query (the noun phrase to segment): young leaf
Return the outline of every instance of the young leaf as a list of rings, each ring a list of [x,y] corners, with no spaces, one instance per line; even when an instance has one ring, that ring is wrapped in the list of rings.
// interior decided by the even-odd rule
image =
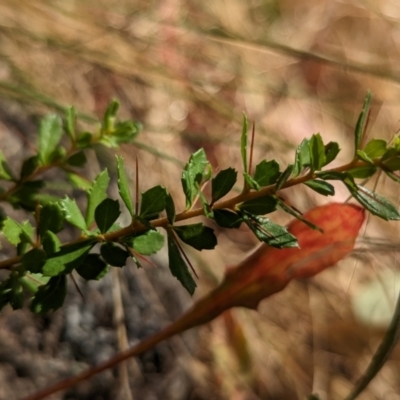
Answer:
[[[238,229],[243,221],[243,217],[233,212],[223,209],[214,209],[213,212],[215,222],[216,222],[220,227],[229,229],[234,228]]]
[[[64,212],[59,203],[57,202],[50,202],[41,207],[40,212],[40,220],[38,230],[41,237],[47,231],[51,231],[57,233],[62,230],[63,225],[64,221]]]
[[[77,174],[72,173],[68,173],[67,176],[68,179],[73,186],[75,188],[86,191],[90,190],[91,186],[92,186],[90,181],[83,177]]]
[[[366,165],[368,166],[365,166],[354,168],[348,171],[348,175],[349,173],[353,178],[364,179],[368,178],[372,176],[376,173],[377,169],[375,166],[371,165]]]
[[[363,107],[362,111],[359,116],[356,126],[355,131],[355,154],[358,149],[360,149],[360,145],[364,134],[369,113],[371,98],[371,92],[368,91],[365,98]]]
[[[56,149],[58,144],[61,139],[63,133],[62,130],[62,123],[60,117],[57,115],[51,114],[43,118],[40,123],[39,133],[38,154],[42,165],[46,165],[49,161],[53,153]]]
[[[120,247],[112,242],[106,242],[101,245],[100,251],[101,255],[106,262],[111,265],[117,267],[122,267],[126,265],[126,261],[130,254],[130,253]]]
[[[208,249],[212,249],[216,247],[217,241],[213,229],[205,226],[201,223],[193,224],[182,226],[176,227],[178,226],[172,227],[182,241],[198,250]]]
[[[373,162],[366,153],[362,150],[357,150],[356,152],[356,156],[360,159],[372,165],[373,165]]]
[[[129,183],[128,181],[124,164],[124,158],[120,156],[117,156],[117,165],[118,181],[118,185],[119,193],[127,208],[131,216],[133,216],[134,212],[132,200],[131,195],[129,188]]]
[[[28,220],[21,224],[20,224],[8,216],[3,222],[2,232],[8,241],[16,247],[20,242],[33,244],[33,240],[32,240],[34,229]]]
[[[143,255],[151,255],[156,253],[161,250],[164,244],[164,236],[160,233],[158,231],[150,230],[138,236],[134,237],[131,241],[129,245],[136,252]]]
[[[389,148],[382,157],[381,160],[382,166],[385,170],[396,171],[400,170],[400,151],[394,148]]]
[[[118,200],[113,200],[107,198],[100,203],[97,207],[95,211],[95,220],[98,227],[101,233],[106,233],[110,229],[121,213],[119,204]]]
[[[165,198],[165,208],[167,215],[168,220],[171,225],[173,225],[175,221],[176,214],[174,201],[170,193],[167,193],[166,197]]]
[[[298,243],[296,237],[289,233],[285,227],[276,224],[271,222],[268,218],[261,217],[256,215],[247,213],[242,213],[243,219],[259,240],[273,247],[280,248],[289,248],[298,247]]]
[[[84,151],[79,151],[71,156],[66,160],[67,164],[76,167],[82,167],[86,164],[87,160],[86,156]]]
[[[275,183],[280,176],[279,165],[275,160],[270,161],[262,160],[255,168],[254,180],[261,186],[267,186]]]
[[[400,220],[400,214],[396,207],[386,199],[360,185],[355,185],[351,184],[347,179],[345,183],[353,197],[363,206],[369,211],[373,214],[383,219],[388,220]]]
[[[21,260],[22,265],[24,269],[24,270],[29,271],[33,273],[40,273],[42,272],[42,268],[46,260],[47,256],[44,250],[38,248],[34,248],[24,254]]]
[[[247,138],[248,122],[246,114],[243,114],[243,121],[241,139],[241,153],[243,164],[243,169],[244,173],[248,173],[247,156]]]
[[[364,150],[365,154],[371,159],[382,157],[385,153],[387,149],[387,143],[385,140],[379,139],[371,139],[366,145],[363,150]]]
[[[309,142],[310,154],[310,166],[312,171],[316,171],[320,170],[324,166],[326,162],[325,153],[325,147],[321,138],[320,134],[314,134]]]
[[[76,112],[75,107],[72,106],[67,109],[66,114],[65,129],[67,133],[70,138],[72,143],[76,142],[75,141],[76,134],[75,130],[76,120]]]
[[[119,104],[116,100],[112,100],[108,106],[106,112],[105,110],[104,119],[104,126],[106,133],[110,133],[114,128],[115,118],[119,108]]]
[[[65,216],[65,220],[79,229],[86,232],[86,224],[83,216],[75,201],[71,199],[67,197],[59,202],[60,204]]]
[[[310,152],[310,139],[304,139],[297,148],[296,150],[295,159],[293,170],[293,177],[297,177],[304,169],[305,168],[310,166],[311,159]]]
[[[236,182],[237,178],[237,171],[232,168],[228,168],[219,172],[212,180],[212,205],[218,200],[225,196],[232,188]]]
[[[275,190],[277,191],[281,189],[283,185],[284,185],[291,175],[293,170],[293,165],[291,164],[287,166],[287,167],[282,173],[278,179],[275,186]]]
[[[140,217],[150,220],[158,217],[158,214],[166,208],[166,202],[167,192],[165,188],[159,185],[148,190],[142,194],[140,212]]]
[[[200,185],[203,180],[209,179],[211,170],[211,166],[207,159],[204,149],[200,149],[191,155],[189,161],[182,172],[182,176],[181,181],[183,189],[186,199],[186,208],[190,208],[193,202],[199,191]]]
[[[74,268],[78,267],[94,245],[95,243],[92,241],[85,241],[66,246],[61,247],[61,249],[57,252],[48,257],[42,269],[43,275],[48,276],[55,276],[70,273]]]
[[[86,280],[100,280],[104,276],[105,276],[109,269],[108,265],[102,260],[98,254],[88,254],[84,261],[76,269],[77,273]]]
[[[86,214],[86,224],[88,227],[93,223],[95,210],[100,203],[107,197],[107,190],[110,179],[109,174],[107,168],[98,175],[94,181],[92,186],[89,190],[87,195],[88,197],[88,202]]]
[[[240,210],[253,214],[264,215],[272,212],[276,210],[277,206],[277,199],[273,196],[265,196],[258,198],[254,199],[243,202],[239,207]]]
[[[171,234],[168,234],[168,251],[169,267],[171,272],[173,276],[177,278],[178,280],[189,293],[191,295],[193,295],[196,287],[197,286],[179,250]]]
[[[51,278],[46,285],[40,286],[37,292],[33,298],[31,304],[31,310],[35,313],[45,313],[51,310],[56,310],[63,305],[66,294],[67,287],[66,276],[64,275]]]
[[[93,135],[89,132],[83,132],[77,135],[76,143],[77,147],[83,149],[88,148],[91,144],[93,137]]]
[[[317,180],[313,180],[305,182],[305,185],[309,187],[318,193],[323,195],[326,196],[333,196],[335,193],[334,187],[330,184],[327,182],[321,180],[315,179]]]
[[[340,151],[340,149],[338,143],[334,142],[330,142],[326,145],[325,146],[325,161],[324,166],[327,165],[332,162],[336,158]]]

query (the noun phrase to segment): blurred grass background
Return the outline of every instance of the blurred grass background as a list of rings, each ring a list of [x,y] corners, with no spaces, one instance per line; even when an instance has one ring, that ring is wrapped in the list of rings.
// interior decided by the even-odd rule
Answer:
[[[293,148],[305,137],[319,131],[325,141],[337,140],[343,150],[336,163],[346,161],[353,153],[353,129],[367,89],[374,93],[368,136],[389,140],[399,130],[400,90],[400,4],[390,0],[369,1],[287,0],[214,1],[168,0],[159,1],[87,0],[54,1],[2,0],[0,4],[0,135],[2,150],[17,165],[35,146],[35,124],[40,116],[50,111],[62,112],[67,105],[74,105],[81,114],[81,126],[94,124],[113,97],[121,101],[121,117],[142,121],[144,129],[136,142],[121,149],[133,177],[135,154],[139,158],[142,191],[159,182],[172,192],[180,209],[184,204],[180,184],[180,169],[194,150],[204,147],[215,170],[235,166],[240,171],[239,140],[243,110],[256,125],[255,160],[275,158],[284,166],[294,158]],[[376,279],[380,270],[396,270],[396,252],[383,255],[370,255],[361,262],[349,261],[307,283],[295,282],[284,292],[263,303],[259,313],[237,310],[199,331],[179,354],[183,375],[169,374],[164,368],[152,372],[131,363],[123,384],[119,384],[123,371],[116,372],[106,383],[113,389],[94,392],[87,388],[59,398],[138,399],[303,399],[313,391],[323,399],[343,399],[362,371],[379,341],[383,328],[356,321],[351,308],[352,299],[363,283]],[[36,357],[42,356],[47,364],[63,358],[60,346],[68,319],[61,311],[40,321],[6,310],[3,315],[2,341],[18,351],[27,351],[20,336],[29,334],[29,326],[38,327],[33,335],[49,335],[46,326],[54,327],[50,342],[52,350],[36,349]],[[217,250],[204,254],[190,254],[201,275],[197,296],[208,291],[222,275],[225,265],[235,264],[256,242],[242,229],[238,232],[218,232],[220,245]],[[166,321],[177,316],[190,302],[174,279],[168,282],[169,291],[163,288],[164,274],[157,271],[165,260],[160,255],[146,273],[129,268],[151,296],[145,300],[147,313],[151,316],[162,305],[166,310]],[[0,353],[0,398],[15,398],[71,371],[61,369],[35,379],[29,374],[16,371],[12,351],[8,358]],[[394,354],[378,377],[359,399],[400,399],[400,356]],[[301,211],[328,199],[317,198],[307,189],[297,189],[283,193]],[[366,234],[394,239],[399,231],[396,227],[370,218]],[[383,178],[376,189],[398,205],[398,189]],[[132,300],[127,283],[122,279],[125,320]],[[348,194],[338,185],[336,200],[343,201]],[[126,329],[130,343],[135,338],[128,320]],[[143,324],[143,311],[134,324]],[[74,358],[87,362],[68,353],[64,361]],[[172,388],[163,392],[166,381]],[[27,327],[23,334],[16,326]],[[144,275],[153,274],[149,282]],[[286,221],[283,215],[276,220]]]

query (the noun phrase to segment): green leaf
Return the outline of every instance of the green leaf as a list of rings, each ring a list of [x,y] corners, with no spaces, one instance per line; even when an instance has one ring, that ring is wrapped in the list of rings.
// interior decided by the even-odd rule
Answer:
[[[41,207],[40,212],[40,220],[38,229],[39,231],[39,235],[42,236],[47,231],[51,231],[57,233],[62,230],[64,221],[64,212],[62,208],[59,203],[55,202],[50,202]]]
[[[40,286],[37,292],[33,298],[31,304],[31,310],[35,313],[45,313],[51,310],[55,310],[59,308],[63,305],[65,299],[67,288],[67,283],[65,275],[55,277],[51,278],[47,284]]]
[[[271,196],[265,196],[257,198],[244,202],[239,206],[239,210],[247,212],[251,214],[255,214],[262,215],[270,213],[276,210],[277,206],[277,201],[275,197]]]
[[[71,156],[66,160],[67,164],[76,167],[82,167],[86,164],[87,160],[84,150],[80,151]]]
[[[29,271],[33,273],[40,273],[42,272],[42,268],[46,260],[47,256],[45,251],[41,249],[37,248],[34,248],[24,254],[21,260],[22,265],[24,269],[24,270]]]
[[[174,201],[170,193],[167,193],[167,194],[165,198],[165,208],[168,220],[171,225],[173,225],[175,221],[176,214]]]
[[[371,159],[382,157],[385,153],[387,149],[387,143],[385,140],[379,139],[371,139],[366,145],[363,150],[364,150],[365,154]]]
[[[100,203],[97,207],[95,211],[95,220],[98,227],[101,233],[106,233],[110,229],[121,213],[119,204],[118,200],[113,200],[107,198]]]
[[[287,213],[293,216],[301,221],[314,230],[317,230],[323,233],[323,231],[321,228],[302,217],[302,215],[297,211],[291,207],[286,204],[285,202],[278,198],[278,202],[280,207]]]
[[[338,143],[334,142],[330,142],[326,145],[325,146],[325,161],[324,166],[327,165],[332,162],[336,158],[340,151],[340,147],[339,147]]]
[[[36,180],[34,181],[28,181],[23,183],[17,191],[13,193],[11,197],[10,196],[8,200],[14,207],[18,208],[22,208],[29,211],[34,211],[36,208],[38,202],[41,203],[45,202],[41,198],[39,191],[44,186],[44,182],[41,180]]]
[[[213,229],[205,226],[201,222],[196,224],[192,224],[183,226],[176,227],[178,226],[172,227],[178,236],[182,241],[198,250],[208,249],[212,249],[216,247],[217,241]]]
[[[61,247],[61,243],[56,234],[51,231],[45,231],[43,235],[42,236],[42,246],[47,255],[50,255],[55,253],[59,251]]]
[[[370,164],[373,164],[373,162],[363,150],[357,150],[356,152],[356,156],[360,159]]]
[[[309,142],[310,154],[310,166],[312,171],[319,171],[324,166],[326,162],[325,153],[325,147],[321,138],[320,134],[314,134],[311,138]]]
[[[111,265],[117,267],[122,267],[126,265],[126,261],[130,254],[130,253],[120,247],[112,242],[106,242],[101,245],[100,251],[101,255],[106,262]]]
[[[351,169],[346,172],[351,175],[353,178],[364,179],[368,178],[372,176],[376,173],[377,169],[376,167],[372,165],[367,165],[369,166],[364,166]]]
[[[7,240],[16,247],[20,242],[33,244],[32,236],[33,238],[34,229],[30,223],[26,221],[20,224],[8,216],[3,222],[2,232]]]
[[[79,133],[76,140],[76,144],[78,148],[80,148],[84,149],[90,147],[90,146],[92,142],[93,136],[90,132],[81,132],[83,133]]]
[[[90,181],[83,177],[73,173],[68,173],[67,176],[68,179],[75,188],[80,189],[86,191],[88,191],[91,187],[92,186]]]
[[[166,202],[167,192],[165,188],[159,185],[150,189],[143,193],[141,198],[140,217],[148,219],[152,219],[157,218],[159,213],[164,210],[166,206]]]
[[[211,166],[207,159],[204,149],[200,149],[194,153],[190,156],[189,161],[182,172],[182,176],[181,181],[183,189],[186,199],[186,208],[190,208],[192,205],[195,198],[199,192],[199,189],[202,181],[209,179],[211,170]]]
[[[382,157],[381,162],[382,168],[387,170],[387,169],[391,171],[396,171],[400,170],[400,151],[394,148],[389,148]]]
[[[57,275],[70,273],[74,268],[78,267],[94,245],[94,241],[86,242],[80,242],[70,245],[61,247],[61,249],[47,258],[46,262],[43,266],[42,271],[43,275],[48,276],[57,276]]]
[[[124,164],[124,158],[120,156],[117,156],[117,165],[118,181],[118,185],[119,193],[127,208],[131,216],[133,216],[134,212],[132,200],[131,195],[129,188],[129,183],[128,181]]]
[[[104,127],[107,133],[109,133],[114,129],[115,119],[119,108],[119,104],[116,100],[112,100],[108,106],[106,112],[105,110],[104,119]]]
[[[247,172],[243,172],[243,174],[245,182],[248,186],[248,187],[257,191],[261,190],[260,189],[260,186],[257,181],[250,176]]]
[[[129,120],[116,123],[114,129],[112,133],[112,137],[116,144],[112,147],[116,147],[123,143],[131,143],[136,137],[139,133],[141,129],[141,125],[139,123],[132,121]]]
[[[243,169],[244,173],[248,173],[247,156],[247,138],[248,122],[246,114],[243,113],[243,121],[241,139],[241,153],[243,165]]]
[[[212,204],[223,197],[228,194],[236,182],[237,178],[237,172],[234,168],[229,168],[219,172],[212,180]]]
[[[43,165],[46,165],[49,161],[53,153],[56,149],[58,144],[61,139],[63,133],[62,130],[62,122],[59,116],[54,114],[46,116],[41,120],[39,130],[39,135],[38,152],[39,158]]]
[[[211,207],[208,203],[207,199],[206,199],[204,194],[200,189],[199,194],[199,198],[201,202],[204,214],[207,218],[212,218],[212,211]]]
[[[292,174],[293,166],[292,164],[291,164],[287,166],[287,167],[282,173],[278,179],[276,183],[275,188],[276,191],[280,190]]]
[[[109,269],[108,265],[101,259],[99,254],[88,254],[84,261],[76,269],[77,273],[86,280],[99,280],[106,275]]]
[[[346,173],[339,172],[333,171],[330,171],[326,172],[317,172],[318,179],[319,178],[325,180],[337,180],[344,181],[348,176],[348,174]]]
[[[39,166],[39,160],[38,156],[32,156],[24,161],[21,168],[20,177],[21,180],[31,175]]]
[[[76,133],[75,129],[76,121],[76,112],[75,107],[72,106],[67,109],[66,114],[65,129],[73,144],[75,141]]]
[[[279,165],[275,160],[270,161],[262,160],[255,168],[254,180],[261,186],[267,186],[275,183],[280,176]]]
[[[193,278],[176,244],[173,237],[169,233],[168,238],[168,251],[169,267],[171,272],[173,276],[177,278],[178,280],[189,293],[191,295],[193,295],[196,287],[196,283]]]
[[[293,177],[297,177],[304,169],[304,168],[309,167],[311,162],[310,149],[310,139],[304,139],[297,148],[296,150],[295,159],[293,170]]]
[[[245,222],[253,232],[258,239],[263,242],[273,247],[280,248],[289,248],[298,247],[298,243],[296,237],[289,233],[285,227],[276,224],[272,222],[267,218],[266,218],[244,212],[242,215]]]
[[[0,149],[0,180],[12,181],[14,178],[11,170],[4,155],[2,151]]]
[[[132,247],[134,251],[140,254],[145,255],[151,255],[156,253],[161,250],[164,245],[164,236],[158,231],[151,230],[133,238],[130,243],[130,247]]]
[[[355,131],[355,154],[358,149],[360,149],[360,145],[365,131],[367,121],[369,113],[371,98],[371,92],[367,91],[362,111],[359,116],[356,126]]]
[[[320,180],[316,179],[318,180],[313,180],[305,182],[305,185],[309,187],[318,193],[323,195],[326,196],[333,196],[335,193],[334,187],[330,184],[327,182]]]
[[[22,308],[24,299],[23,290],[22,286],[20,282],[20,278],[19,274],[14,272],[10,274],[6,280],[0,283],[0,311],[8,302],[14,310]]]
[[[216,222],[220,227],[225,228],[231,229],[232,228],[239,228],[242,222],[243,222],[243,218],[239,215],[233,212],[223,209],[215,209],[213,212],[214,218]]]
[[[355,185],[355,186],[348,181],[345,181],[345,183],[353,197],[364,207],[370,212],[375,215],[385,220],[400,220],[400,214],[395,206],[383,197],[371,191],[360,185]]]
[[[385,174],[390,178],[395,181],[395,182],[400,183],[400,177],[398,176],[394,173],[390,171],[386,170],[384,170]]]
[[[109,174],[107,168],[98,175],[94,181],[92,186],[89,190],[87,195],[88,197],[88,202],[86,214],[86,224],[88,227],[93,223],[95,210],[100,203],[107,197],[107,191],[110,179]]]
[[[86,232],[86,224],[83,216],[75,201],[67,197],[59,202],[60,204],[65,216],[65,220],[79,229]]]

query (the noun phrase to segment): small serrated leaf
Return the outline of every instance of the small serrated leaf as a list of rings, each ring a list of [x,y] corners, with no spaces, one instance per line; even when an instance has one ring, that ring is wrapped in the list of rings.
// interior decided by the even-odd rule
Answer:
[[[29,271],[33,273],[40,273],[42,272],[42,268],[46,260],[47,256],[44,250],[38,248],[34,248],[24,254],[21,260],[22,265],[25,271]]]
[[[305,168],[310,166],[311,159],[310,152],[310,139],[304,139],[296,149],[295,160],[292,175],[293,173],[293,177],[297,177],[304,169]]]
[[[315,179],[317,180],[313,180],[305,182],[305,185],[309,187],[318,193],[327,196],[332,196],[335,194],[335,190],[333,186],[327,182],[326,182],[322,180]]]
[[[238,229],[243,221],[243,218],[239,215],[233,212],[223,209],[215,209],[213,212],[215,222],[216,222],[220,227],[229,229],[234,228]]]
[[[107,168],[97,176],[87,194],[88,200],[87,208],[86,213],[86,224],[88,227],[93,223],[95,210],[100,203],[107,197],[107,191],[110,179],[109,174]]]
[[[67,283],[65,275],[55,277],[51,278],[46,285],[39,286],[39,288],[37,292],[33,298],[31,304],[31,310],[35,313],[45,313],[51,310],[55,310],[59,308],[63,305],[66,294],[67,288]]]
[[[383,197],[371,191],[360,185],[353,185],[350,181],[345,181],[345,183],[353,197],[364,207],[370,212],[375,215],[385,220],[400,220],[400,214],[396,207],[393,204]]]
[[[86,232],[87,228],[84,218],[80,210],[75,201],[67,197],[59,202],[60,204],[65,216],[65,220],[79,229]]]
[[[158,231],[151,230],[140,235],[135,237],[131,240],[129,245],[133,248],[134,251],[140,254],[145,255],[151,255],[156,253],[161,250],[164,245],[164,236]]]
[[[59,251],[61,247],[61,243],[56,234],[51,231],[45,231],[43,235],[42,236],[42,244],[43,248],[47,255],[50,255],[55,253]]]
[[[261,186],[267,186],[276,183],[276,182],[280,175],[279,165],[277,161],[273,160],[269,161],[263,160],[257,165],[255,169],[254,180]]]
[[[217,243],[217,240],[214,233],[213,229],[205,226],[201,223],[199,223],[176,227],[176,226],[172,227],[178,236],[182,241],[198,250],[209,249],[214,249]]]
[[[251,214],[264,215],[272,212],[276,210],[277,206],[277,199],[273,196],[265,196],[246,201],[239,205],[239,210],[247,212]]]
[[[56,149],[58,144],[61,139],[63,133],[62,130],[62,123],[59,115],[51,114],[46,116],[41,120],[39,130],[39,135],[38,152],[39,158],[43,165],[46,165],[49,161],[53,153]]]
[[[48,276],[55,276],[71,272],[74,268],[78,267],[94,245],[95,244],[92,240],[91,242],[85,241],[66,246],[61,247],[61,249],[47,258],[46,262],[43,266],[42,271],[43,275]]]
[[[159,213],[165,209],[166,205],[166,200],[167,192],[165,188],[159,185],[158,185],[142,193],[141,201],[140,214],[140,218],[151,219],[157,218]]]
[[[223,197],[228,194],[236,182],[237,178],[237,171],[232,168],[228,168],[221,171],[212,179],[212,204]]]
[[[197,286],[188,268],[188,267],[183,259],[181,254],[171,234],[168,234],[168,253],[169,267],[171,272],[173,276],[177,278],[178,280],[189,293],[191,295],[193,295],[196,287]]]
[[[77,273],[86,280],[99,280],[106,275],[109,269],[108,265],[101,259],[99,254],[88,254],[84,260],[76,269]]]
[[[95,211],[95,220],[98,227],[101,233],[106,233],[112,226],[118,218],[121,213],[119,204],[118,200],[113,200],[107,198],[100,203],[97,207]]]
[[[16,247],[20,242],[33,244],[32,236],[33,238],[34,229],[30,223],[26,221],[21,224],[8,216],[3,222],[2,232],[7,240]]]
[[[68,173],[67,176],[68,179],[73,186],[75,188],[87,191],[91,188],[92,185],[90,181],[83,177],[77,174],[72,173]]]
[[[314,134],[311,138],[309,142],[310,156],[310,167],[312,171],[319,171],[324,166],[326,161],[325,154],[325,147],[322,140],[320,134]]]
[[[101,245],[100,251],[102,258],[109,264],[116,267],[122,267],[126,265],[126,261],[130,254],[130,253],[123,249],[119,246],[112,242],[106,242]]]
[[[124,158],[121,156],[117,156],[117,165],[118,181],[118,185],[119,193],[127,208],[131,216],[134,216],[134,212],[132,200],[129,185],[128,179],[126,173],[124,162]]]
[[[289,178],[291,176],[293,169],[293,165],[291,164],[287,166],[287,167],[282,173],[279,177],[276,183],[275,188],[276,191],[280,190]]]
[[[253,189],[254,190],[259,191],[261,187],[260,187],[259,183],[246,172],[243,172],[244,180],[245,180],[245,184],[247,184],[249,188]]]
[[[340,151],[340,148],[338,143],[336,142],[330,142],[326,145],[325,146],[325,161],[324,166],[328,165],[330,163],[334,160],[335,160]]]

